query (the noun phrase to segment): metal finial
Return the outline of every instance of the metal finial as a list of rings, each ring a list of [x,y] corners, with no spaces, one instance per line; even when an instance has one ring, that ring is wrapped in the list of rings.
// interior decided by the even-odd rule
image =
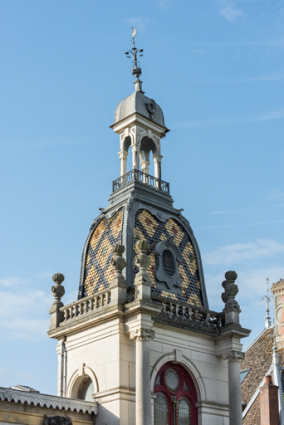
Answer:
[[[269,279],[267,276],[266,280],[267,284],[267,295],[264,296],[261,300],[267,299],[266,300],[266,314],[265,323],[265,327],[267,330],[270,326],[271,328],[271,319],[269,315],[270,311],[269,306],[269,302],[271,302],[271,299],[269,297]]]
[[[132,36],[131,40],[133,44],[133,47],[125,53],[128,58],[131,58],[131,54],[133,58],[132,66],[133,65],[132,73],[136,78],[135,83],[134,81],[135,86],[135,90],[144,93],[142,90],[142,83],[139,79],[140,75],[141,75],[142,71],[140,67],[140,64],[137,58],[143,56],[143,49],[140,49],[136,48],[135,43],[135,37],[137,33],[136,28],[135,26],[134,30],[132,26]]]

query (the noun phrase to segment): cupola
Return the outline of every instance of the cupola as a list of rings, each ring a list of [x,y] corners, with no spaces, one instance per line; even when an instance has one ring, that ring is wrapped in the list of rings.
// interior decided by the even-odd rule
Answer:
[[[126,54],[133,59],[134,92],[119,103],[115,112],[115,119],[111,127],[119,136],[120,175],[113,183],[108,205],[93,222],[83,252],[78,299],[106,290],[110,284],[113,271],[111,264],[112,248],[115,244],[121,244],[125,246],[126,267],[124,273],[130,294],[138,269],[135,263],[136,249],[135,245],[138,240],[146,239],[149,244],[150,263],[148,269],[151,280],[151,291],[153,299],[158,296],[171,297],[180,301],[207,308],[208,306],[200,254],[191,226],[180,210],[173,207],[173,200],[170,194],[170,185],[162,179],[162,167],[161,142],[168,132],[161,107],[150,97],[145,96],[140,78],[142,72],[137,58],[142,51],[135,46],[135,29],[132,38],[133,47]],[[127,157],[131,149],[132,157],[132,169],[127,171]],[[149,167],[152,157],[154,164],[154,176],[149,175]]]

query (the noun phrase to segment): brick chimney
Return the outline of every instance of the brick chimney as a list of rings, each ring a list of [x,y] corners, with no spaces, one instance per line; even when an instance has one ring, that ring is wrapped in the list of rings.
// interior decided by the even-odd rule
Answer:
[[[279,425],[279,420],[280,420],[279,416],[278,399],[278,386],[272,384],[271,374],[265,377],[265,383],[260,389],[260,413],[261,425]]]
[[[278,348],[284,348],[284,279],[280,279],[279,281],[273,284],[271,288],[271,292],[273,293],[274,303],[275,330],[276,334],[276,343]]]

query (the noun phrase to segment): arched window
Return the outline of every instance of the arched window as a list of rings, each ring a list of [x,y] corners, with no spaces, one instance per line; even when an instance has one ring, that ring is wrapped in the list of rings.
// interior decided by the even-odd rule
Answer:
[[[154,391],[157,395],[155,400],[154,417],[154,425],[198,425],[197,412],[195,405],[197,401],[197,396],[194,384],[190,376],[182,366],[168,362],[158,372],[155,382]]]
[[[92,395],[94,392],[94,386],[92,381],[91,378],[87,377],[89,378],[84,379],[81,384],[78,391],[78,395],[77,398],[82,400],[89,401],[93,401]]]
[[[155,419],[155,425],[168,425],[168,405],[166,397],[161,393],[158,393],[156,398],[155,401],[155,407],[154,411]]]

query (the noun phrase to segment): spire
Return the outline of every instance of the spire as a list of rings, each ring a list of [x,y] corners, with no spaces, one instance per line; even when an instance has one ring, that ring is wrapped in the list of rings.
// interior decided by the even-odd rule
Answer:
[[[265,328],[267,329],[271,327],[271,319],[269,315],[270,311],[269,306],[269,302],[271,302],[271,300],[268,295],[269,295],[269,279],[268,276],[266,280],[267,284],[267,295],[264,296],[261,300],[267,299],[266,300],[266,313],[265,324]]]
[[[132,37],[131,40],[133,44],[133,48],[126,52],[125,53],[128,58],[131,58],[131,53],[133,57],[133,59],[132,66],[133,64],[132,74],[137,78],[134,82],[135,86],[135,91],[140,91],[138,92],[144,93],[142,89],[142,82],[139,78],[142,72],[141,68],[140,67],[140,63],[137,59],[139,53],[139,57],[143,56],[143,49],[137,49],[135,45],[135,37],[137,33],[136,28],[134,28],[134,30],[132,26]]]
[[[280,371],[279,367],[277,349],[276,344],[276,340],[275,327],[274,330],[274,336],[273,357],[273,364],[272,362],[273,370],[273,383],[279,387],[278,392],[279,411],[280,421],[280,425],[284,425],[284,418],[283,399],[283,395],[281,379]]]

